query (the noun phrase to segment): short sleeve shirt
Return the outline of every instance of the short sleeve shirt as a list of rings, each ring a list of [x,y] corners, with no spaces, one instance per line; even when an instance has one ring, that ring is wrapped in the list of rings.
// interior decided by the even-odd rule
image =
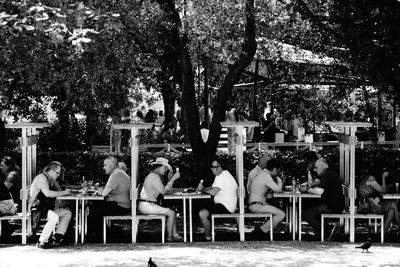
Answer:
[[[105,187],[111,189],[110,193],[106,196],[105,200],[110,201],[117,202],[117,204],[121,207],[126,208],[130,208],[131,206],[130,195],[131,184],[130,186],[130,179],[129,177],[123,170],[119,169],[114,169],[114,170],[111,174]]]
[[[238,198],[237,193],[238,186],[234,178],[228,171],[224,170],[220,175],[216,176],[213,185],[212,183],[212,187],[216,187],[220,188],[220,189],[214,197],[214,202],[217,204],[223,204],[231,213],[235,212],[237,206],[237,202]]]
[[[156,201],[158,195],[163,193],[164,187],[161,178],[158,174],[151,172],[145,179],[141,193],[140,198],[152,201]]]

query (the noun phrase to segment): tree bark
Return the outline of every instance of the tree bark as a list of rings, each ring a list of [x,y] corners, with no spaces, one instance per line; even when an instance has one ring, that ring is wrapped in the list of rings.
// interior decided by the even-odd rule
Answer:
[[[254,0],[246,0],[245,14],[246,16],[245,39],[240,57],[231,67],[221,87],[218,91],[214,113],[210,128],[209,138],[205,146],[202,140],[200,132],[198,107],[196,103],[194,77],[191,59],[186,43],[186,37],[180,36],[179,31],[181,24],[178,11],[176,10],[174,0],[165,1],[157,0],[161,9],[163,10],[169,20],[174,26],[171,31],[171,39],[176,49],[182,80],[183,90],[183,108],[185,109],[188,134],[195,161],[195,170],[198,180],[205,179],[207,184],[210,179],[210,165],[215,156],[221,131],[221,126],[220,122],[225,120],[225,112],[227,101],[231,95],[233,86],[239,79],[241,74],[252,61],[256,51],[255,30]]]

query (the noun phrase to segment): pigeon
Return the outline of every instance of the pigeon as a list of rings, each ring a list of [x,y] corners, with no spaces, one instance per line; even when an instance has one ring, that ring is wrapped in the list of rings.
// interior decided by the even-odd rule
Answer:
[[[153,262],[151,257],[150,256],[148,263],[148,267],[157,267],[157,265]]]
[[[371,238],[368,238],[366,242],[359,246],[358,246],[354,248],[358,248],[362,249],[363,254],[365,249],[368,253],[369,252],[368,250],[371,246]]]

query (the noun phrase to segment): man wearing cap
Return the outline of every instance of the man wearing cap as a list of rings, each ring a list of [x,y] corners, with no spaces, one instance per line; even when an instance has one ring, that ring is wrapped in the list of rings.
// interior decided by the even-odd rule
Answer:
[[[151,163],[152,167],[152,171],[146,177],[143,184],[141,191],[140,190],[138,209],[140,213],[145,214],[155,215],[159,214],[167,216],[167,242],[176,241],[181,241],[182,237],[177,234],[176,225],[177,218],[174,210],[170,208],[158,205],[157,200],[158,196],[166,194],[173,186],[173,184],[176,180],[180,178],[180,174],[178,168],[176,173],[172,176],[172,167],[168,164],[168,160],[162,157],[158,157],[155,161]],[[169,182],[164,186],[162,177],[168,173]]]
[[[88,237],[92,239],[91,241],[100,241],[102,237],[103,221],[103,216],[122,215],[130,214],[131,210],[131,206],[130,193],[131,185],[129,176],[119,167],[118,160],[114,157],[109,157],[104,160],[104,166],[103,168],[106,174],[110,175],[105,187],[97,189],[97,194],[101,195],[105,197],[105,201],[94,201],[93,205],[90,211],[88,219]]]
[[[29,202],[28,207],[29,210],[35,211],[39,218],[47,219],[47,221],[40,236],[39,240],[37,243],[37,247],[44,249],[50,247],[49,239],[54,229],[56,228],[54,240],[57,244],[62,242],[72,216],[72,212],[68,209],[63,208],[58,205],[59,202],[56,202],[56,198],[62,196],[71,194],[70,188],[62,191],[56,180],[62,171],[62,166],[60,162],[56,161],[51,161],[45,168],[43,172],[35,177],[31,185]]]
[[[207,207],[200,210],[199,212],[199,216],[204,227],[205,231],[205,240],[207,241],[211,240],[211,231],[210,214],[219,214],[234,213],[236,209],[238,200],[237,193],[238,186],[233,176],[227,171],[224,162],[220,159],[218,159],[213,161],[211,166],[212,172],[215,176],[214,182],[211,187],[204,188],[201,182],[197,188],[197,190],[213,196],[214,201],[210,203]]]

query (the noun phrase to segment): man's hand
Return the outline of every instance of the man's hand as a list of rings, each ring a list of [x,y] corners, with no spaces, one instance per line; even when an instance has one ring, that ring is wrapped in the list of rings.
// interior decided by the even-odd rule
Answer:
[[[71,189],[66,189],[63,191],[63,195],[70,195],[71,193]]]
[[[105,190],[103,189],[105,188],[101,187],[97,189],[96,194],[98,195],[102,195],[102,192]]]

